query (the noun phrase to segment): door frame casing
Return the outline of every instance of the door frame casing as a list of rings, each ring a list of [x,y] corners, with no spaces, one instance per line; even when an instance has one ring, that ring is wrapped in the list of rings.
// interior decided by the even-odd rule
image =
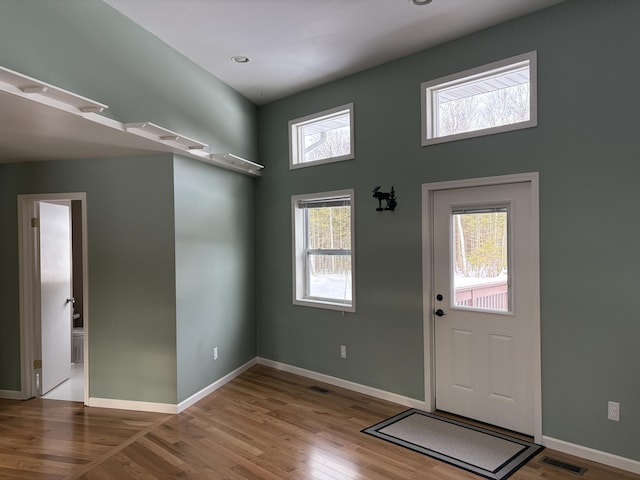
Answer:
[[[531,227],[532,256],[531,261],[533,266],[531,274],[532,286],[532,317],[531,336],[533,359],[533,397],[534,441],[540,444],[542,440],[542,398],[541,375],[541,353],[539,245],[539,172],[526,173],[422,184],[422,238],[423,278],[423,324],[424,346],[425,402],[425,409],[430,412],[434,411],[436,406],[435,369],[435,344],[434,297],[433,286],[434,282],[433,215],[433,196],[436,191],[475,187],[484,187],[514,183],[529,183],[531,195]]]
[[[37,325],[39,325],[40,307],[38,277],[36,270],[38,264],[37,251],[38,246],[31,222],[34,212],[34,203],[48,201],[54,202],[79,200],[81,204],[82,228],[81,236],[82,240],[83,272],[83,304],[82,313],[84,333],[84,404],[87,405],[89,394],[89,358],[88,353],[89,319],[88,259],[87,236],[86,192],[81,192],[67,193],[33,194],[18,195],[18,244],[19,278],[20,334],[21,358],[21,396],[23,400],[37,396],[34,371],[34,361],[39,358]]]

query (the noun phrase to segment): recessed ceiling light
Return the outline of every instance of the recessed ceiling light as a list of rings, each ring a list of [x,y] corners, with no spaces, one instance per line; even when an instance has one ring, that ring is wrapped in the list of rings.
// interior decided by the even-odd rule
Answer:
[[[251,60],[248,57],[244,56],[235,56],[231,57],[231,60],[237,63],[247,63]]]
[[[433,0],[411,0],[411,3],[418,6],[427,5],[431,3],[432,3]]]

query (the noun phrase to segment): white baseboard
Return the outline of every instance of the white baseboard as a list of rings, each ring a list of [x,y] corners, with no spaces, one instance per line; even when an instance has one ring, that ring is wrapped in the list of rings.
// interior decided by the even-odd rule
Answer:
[[[542,436],[542,444],[546,447],[564,453],[596,462],[631,472],[640,474],[640,461],[630,459],[612,454],[556,439],[546,436]]]
[[[364,385],[297,367],[263,358],[257,357],[257,363],[259,364],[316,380],[367,395],[409,407],[425,410],[425,401],[414,399]]]
[[[236,377],[257,363],[255,358],[216,381],[178,404],[170,404],[113,399],[90,397],[86,406],[93,407],[119,409],[171,414],[178,414],[216,390]]]
[[[178,406],[174,404],[170,404],[151,402],[99,398],[90,396],[86,405],[90,407],[107,408],[113,409],[128,410],[159,413],[174,414],[178,414]]]
[[[23,400],[23,396],[21,391],[5,390],[0,390],[0,398],[7,399],[19,400]]]
[[[177,407],[179,413],[196,403],[238,376],[251,367],[256,364],[256,357],[208,386],[179,403]]]

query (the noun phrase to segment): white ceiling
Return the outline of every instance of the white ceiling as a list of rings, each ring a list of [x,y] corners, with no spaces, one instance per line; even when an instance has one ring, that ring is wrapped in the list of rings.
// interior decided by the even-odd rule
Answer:
[[[415,6],[408,0],[103,0],[259,105],[327,82],[540,9],[559,3],[564,0],[435,0],[427,6]],[[0,102],[0,162],[9,162],[126,155],[172,150],[99,124],[84,121],[76,115],[3,92]],[[236,64],[229,59],[236,55],[251,57],[249,64]]]
[[[323,83],[342,77],[556,4],[564,0],[434,0],[429,5],[415,6],[408,0],[103,0],[256,103],[262,104]],[[232,56],[246,56],[252,60],[241,65],[230,60]]]

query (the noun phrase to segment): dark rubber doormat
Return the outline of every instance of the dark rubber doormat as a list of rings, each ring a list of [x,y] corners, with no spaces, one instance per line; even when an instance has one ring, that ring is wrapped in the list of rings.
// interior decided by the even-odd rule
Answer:
[[[507,478],[545,447],[513,437],[415,409],[411,409],[363,430],[363,432],[455,466],[492,480],[502,480]]]

